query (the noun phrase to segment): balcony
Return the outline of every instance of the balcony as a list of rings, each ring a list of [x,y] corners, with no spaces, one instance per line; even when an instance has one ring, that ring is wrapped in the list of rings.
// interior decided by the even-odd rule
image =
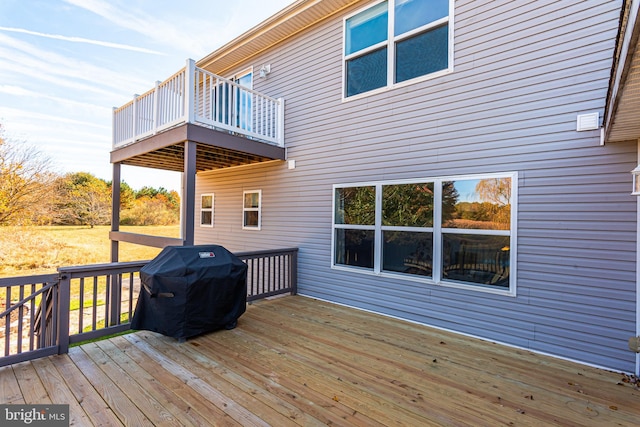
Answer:
[[[118,241],[158,247],[174,244],[194,244],[195,175],[199,172],[286,159],[284,135],[284,99],[271,97],[198,67],[193,60],[188,60],[185,67],[165,81],[156,83],[154,88],[141,95],[136,95],[132,101],[113,110],[113,136],[111,162],[114,166],[113,175],[114,190],[111,240],[112,244],[112,261],[118,261]],[[120,165],[127,165],[165,170],[183,173],[183,208],[181,218],[181,239],[174,239],[130,234],[119,232]]]
[[[196,141],[199,154],[196,161],[196,170],[201,171],[284,158],[284,100],[271,97],[197,67],[193,60],[188,60],[185,67],[165,81],[156,83],[155,87],[113,111],[113,140],[111,162],[176,171],[184,171],[184,141]]]

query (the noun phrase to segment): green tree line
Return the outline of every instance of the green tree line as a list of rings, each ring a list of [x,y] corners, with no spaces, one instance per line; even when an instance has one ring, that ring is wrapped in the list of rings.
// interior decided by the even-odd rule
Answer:
[[[109,225],[111,221],[112,195],[112,183],[87,172],[76,172],[60,175],[53,172],[50,159],[34,148],[26,144],[6,139],[0,123],[0,225],[86,225],[92,227],[99,225]],[[180,201],[179,193],[162,188],[143,187],[139,190],[133,190],[126,182],[121,183],[120,223],[124,225],[170,225],[179,223]]]

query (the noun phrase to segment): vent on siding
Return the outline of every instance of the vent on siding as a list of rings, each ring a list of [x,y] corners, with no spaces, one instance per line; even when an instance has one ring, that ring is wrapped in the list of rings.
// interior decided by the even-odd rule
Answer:
[[[599,128],[599,112],[593,112],[595,113],[581,114],[577,116],[577,131],[582,131],[595,130]]]

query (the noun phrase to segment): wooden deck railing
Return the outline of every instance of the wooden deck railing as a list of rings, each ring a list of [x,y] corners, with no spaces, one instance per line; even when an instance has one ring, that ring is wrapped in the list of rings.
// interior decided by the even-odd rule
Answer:
[[[0,337],[4,342],[3,349],[5,357],[0,359],[0,366],[26,360],[19,357],[25,353],[29,353],[32,359],[58,353],[55,341],[55,336],[51,337],[52,341],[47,342],[45,335],[36,335],[37,326],[44,328],[45,317],[39,316],[40,311],[48,312],[50,308],[57,314],[59,298],[56,293],[50,294],[54,297],[50,300],[42,296],[51,289],[58,290],[58,275],[54,274],[23,277],[0,278],[1,311],[0,316]],[[51,331],[55,335],[58,331]]]
[[[284,100],[273,98],[197,67],[193,60],[187,60],[187,66],[163,82],[157,82],[154,88],[141,95],[135,95],[132,101],[118,108],[114,108],[113,117],[113,149],[124,146],[153,135],[182,123],[191,123],[243,135],[264,142],[284,146],[283,132],[284,124]]]
[[[57,274],[4,278],[0,280],[0,337],[4,350],[0,358],[0,367],[49,355],[67,353],[70,344],[103,337],[130,329],[130,324],[140,289],[139,271],[149,261],[138,261],[68,267],[60,268]],[[247,252],[235,254],[248,264],[247,285],[247,302],[280,294],[295,294],[297,290],[297,248]]]
[[[285,293],[289,293],[293,295],[297,294],[297,249],[289,249],[281,252],[265,251],[259,251],[236,253],[235,255],[241,259],[248,265],[247,280],[247,300],[248,302],[267,297]]]

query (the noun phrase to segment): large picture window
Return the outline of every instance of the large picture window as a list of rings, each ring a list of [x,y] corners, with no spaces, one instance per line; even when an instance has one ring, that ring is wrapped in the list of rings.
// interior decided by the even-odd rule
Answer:
[[[449,69],[451,53],[450,30],[450,0],[388,0],[376,4],[347,18],[344,24],[344,65],[345,85],[344,96],[349,97]]]
[[[505,293],[514,293],[513,267],[515,263],[515,231],[513,226],[515,219],[516,173],[482,176],[467,176],[451,178],[433,178],[412,181],[367,183],[355,185],[334,185],[333,268],[355,269],[376,274],[400,274],[407,278],[455,286],[487,289]]]

